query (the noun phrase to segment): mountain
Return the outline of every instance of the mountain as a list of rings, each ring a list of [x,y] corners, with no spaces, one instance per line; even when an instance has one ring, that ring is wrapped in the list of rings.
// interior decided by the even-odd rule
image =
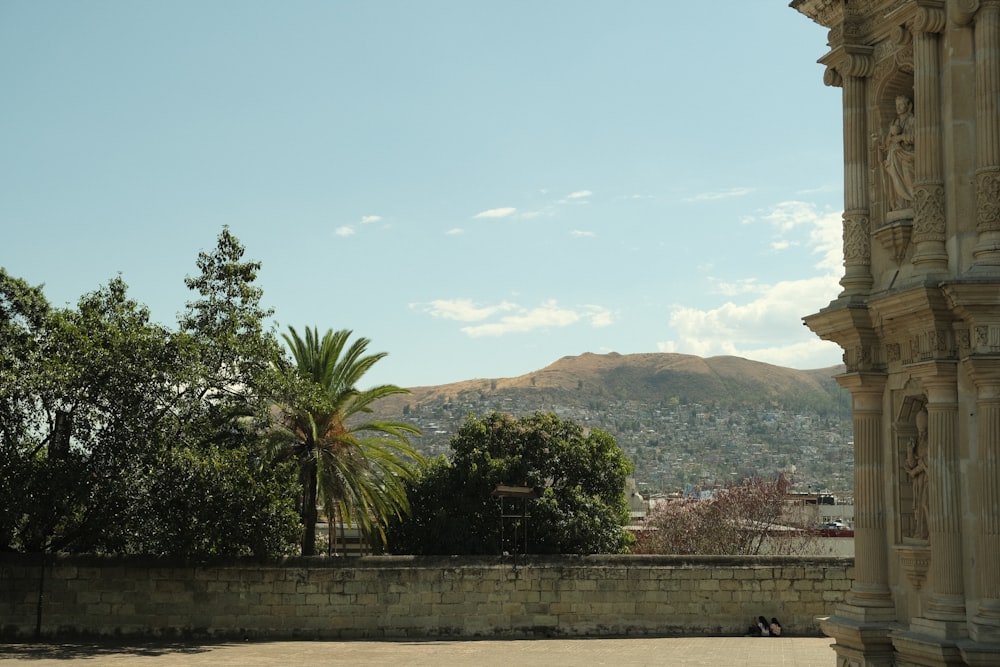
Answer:
[[[413,443],[428,456],[448,452],[448,439],[470,414],[482,415],[494,409],[518,415],[549,410],[582,424],[609,430],[636,465],[636,480],[649,491],[671,491],[680,486],[720,483],[744,474],[786,472],[801,488],[850,491],[853,464],[849,395],[832,379],[843,367],[801,371],[730,356],[705,358],[689,355],[658,353],[621,355],[588,353],[563,358],[540,370],[513,378],[479,379],[428,387],[413,387],[409,395],[387,397],[375,406],[377,418],[403,419],[420,427],[424,434]]]

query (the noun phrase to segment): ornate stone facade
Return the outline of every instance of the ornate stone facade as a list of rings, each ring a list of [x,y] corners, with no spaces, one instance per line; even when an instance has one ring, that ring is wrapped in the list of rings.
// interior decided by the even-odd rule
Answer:
[[[1000,665],[1000,0],[792,0],[791,7],[829,29],[828,52],[820,58],[825,84],[842,88],[845,172],[843,293],[823,309],[803,319],[818,336],[841,345],[847,370],[837,380],[852,393],[855,431],[856,579],[844,602],[822,627],[834,639],[838,667]]]

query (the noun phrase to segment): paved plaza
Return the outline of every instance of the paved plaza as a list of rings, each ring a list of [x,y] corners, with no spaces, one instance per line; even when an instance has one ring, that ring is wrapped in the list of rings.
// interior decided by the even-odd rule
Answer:
[[[321,665],[386,665],[411,667],[566,667],[670,665],[676,667],[724,666],[729,667],[833,667],[837,662],[829,638],[803,638],[700,637],[694,638],[557,639],[541,640],[423,641],[254,641],[242,643],[98,643],[0,644],[0,660],[3,664],[24,662],[36,667],[55,667],[78,661],[83,665],[119,667],[169,667],[180,666],[247,667],[298,664]]]

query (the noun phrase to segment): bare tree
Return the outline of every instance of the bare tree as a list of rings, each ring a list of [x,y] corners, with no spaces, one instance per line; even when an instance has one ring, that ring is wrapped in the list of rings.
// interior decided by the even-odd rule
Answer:
[[[786,502],[788,483],[782,476],[771,480],[754,477],[715,490],[706,499],[687,497],[658,503],[646,517],[645,528],[635,551],[641,553],[753,555],[763,553],[795,554],[807,552],[815,537],[812,532],[791,524]]]

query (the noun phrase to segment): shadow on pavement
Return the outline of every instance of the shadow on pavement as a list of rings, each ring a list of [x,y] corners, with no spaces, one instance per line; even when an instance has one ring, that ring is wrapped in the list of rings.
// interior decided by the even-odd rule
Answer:
[[[29,660],[33,659],[64,660],[87,658],[96,658],[113,655],[125,655],[154,657],[169,655],[190,655],[204,653],[222,644],[193,644],[178,642],[144,642],[97,641],[93,642],[27,643],[0,643],[0,659],[18,659]]]

